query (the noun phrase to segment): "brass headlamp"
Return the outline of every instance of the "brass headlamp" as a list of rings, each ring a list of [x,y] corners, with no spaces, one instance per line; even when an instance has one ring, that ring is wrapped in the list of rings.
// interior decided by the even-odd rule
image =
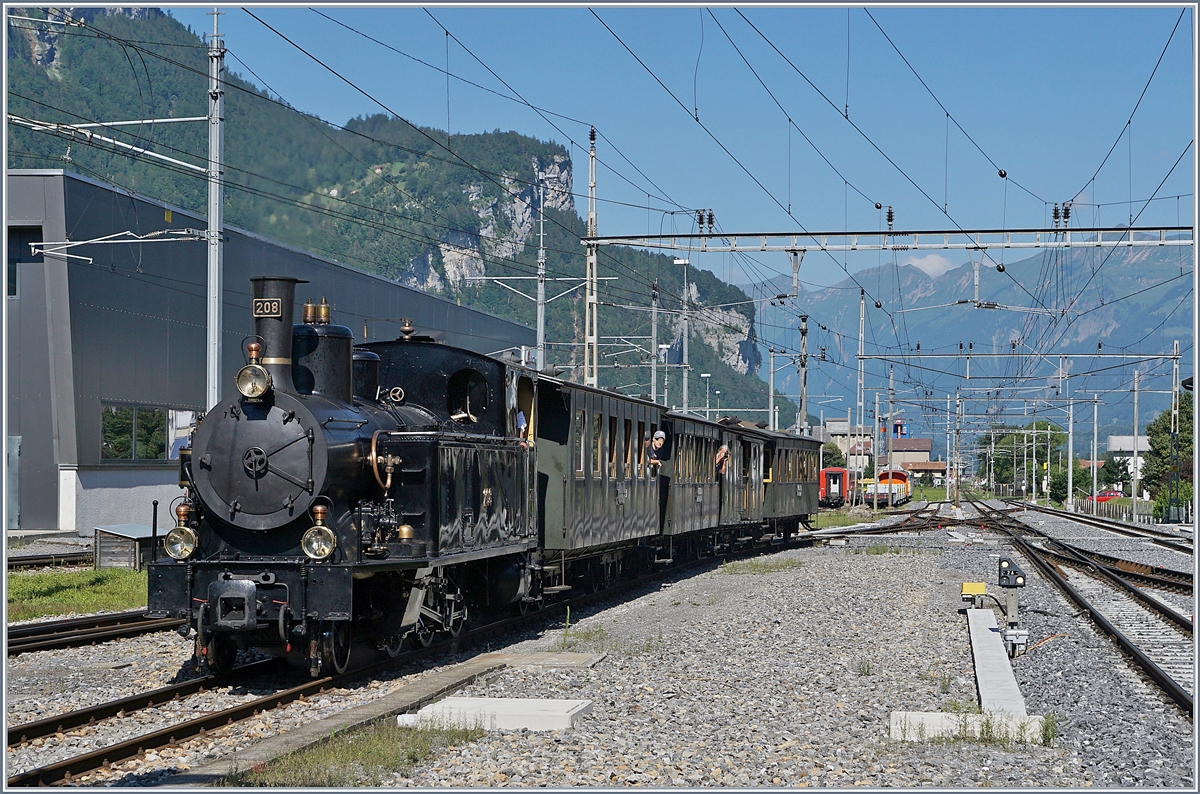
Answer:
[[[250,342],[246,347],[249,359],[249,363],[242,368],[238,373],[235,380],[236,387],[239,393],[249,400],[260,400],[273,386],[272,379],[269,373],[260,363],[262,346],[259,342]]]

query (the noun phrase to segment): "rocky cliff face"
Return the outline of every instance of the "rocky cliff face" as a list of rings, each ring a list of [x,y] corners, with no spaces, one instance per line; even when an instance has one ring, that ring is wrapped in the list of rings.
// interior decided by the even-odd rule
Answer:
[[[739,374],[756,374],[762,360],[757,344],[754,322],[742,314],[727,308],[709,308],[703,306],[695,283],[688,285],[690,304],[694,309],[689,316],[690,341],[692,346],[699,342],[711,348],[723,362]],[[682,363],[682,318],[678,315],[670,315],[666,327],[666,337],[673,339],[668,355],[668,363]]]
[[[25,48],[32,62],[45,69],[53,80],[62,80],[61,65],[58,59],[59,52],[58,41],[63,29],[61,25],[45,25],[37,23],[24,22],[10,26],[10,53],[15,54]],[[90,22],[98,17],[122,15],[134,19],[148,19],[164,16],[163,12],[156,8],[134,8],[130,7],[92,8],[50,7],[46,8],[14,8],[11,13],[16,16],[47,17],[52,19],[63,20],[68,18]]]
[[[455,290],[461,289],[466,279],[487,274],[484,258],[514,259],[523,249],[529,236],[533,231],[539,207],[539,189],[533,185],[523,185],[510,175],[504,175],[501,179],[505,195],[498,199],[485,198],[482,184],[469,185],[463,189],[481,223],[478,236],[449,232],[440,239],[439,243],[444,275],[444,284]],[[543,174],[545,207],[565,211],[573,211],[571,164],[565,156],[556,155],[546,164],[535,157],[532,162],[533,170]],[[422,268],[415,259],[408,269],[413,278],[405,283],[427,289],[440,280],[428,273],[428,262]],[[418,277],[418,271],[424,271],[423,277]]]

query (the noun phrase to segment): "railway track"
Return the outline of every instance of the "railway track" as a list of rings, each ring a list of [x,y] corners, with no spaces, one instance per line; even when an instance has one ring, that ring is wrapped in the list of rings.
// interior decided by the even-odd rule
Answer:
[[[151,619],[146,617],[143,609],[127,612],[26,624],[7,628],[7,652],[9,656],[32,651],[77,647],[159,631],[173,629],[183,625],[184,621],[180,619]]]
[[[1143,539],[1190,556],[1194,554],[1194,544],[1192,539],[1176,533],[1155,529],[1150,526],[1129,524],[1079,513],[1073,513],[1043,506],[1030,504],[1016,500],[1005,500],[1011,505],[1068,519],[1077,523],[1105,530],[1128,537]]]
[[[1184,614],[1146,588],[1182,589],[1191,574],[1173,571],[1168,575],[1147,574],[1126,569],[1142,564],[1094,555],[1049,537],[1033,528],[977,502],[974,506],[991,524],[1011,537],[1015,546],[1037,567],[1044,577],[1055,584],[1128,654],[1137,666],[1173,701],[1188,714],[1192,713],[1194,698],[1194,655],[1193,616]],[[1136,578],[1143,586],[1133,583]]]
[[[7,746],[12,747],[41,738],[99,722],[105,719],[128,716],[138,711],[154,707],[211,689],[234,676],[240,681],[277,670],[280,666],[277,660],[270,659],[235,668],[229,676],[208,675],[100,704],[9,727],[7,731]]]
[[[353,668],[340,675],[324,676],[238,705],[189,720],[87,753],[10,776],[6,782],[11,787],[68,784],[80,776],[162,747],[179,743],[238,722],[265,711],[337,688],[377,671],[456,651],[518,630],[546,624],[570,608],[590,605],[681,572],[750,556],[784,550],[789,544],[766,543],[693,560],[636,578],[618,581],[603,590],[557,601],[543,609],[509,617],[476,627],[469,627],[457,638],[449,637]],[[42,736],[50,735],[49,726],[61,724],[68,730],[130,713],[186,695],[176,687],[164,688],[99,705],[91,709],[68,713],[9,729],[9,746],[33,739],[32,733],[45,731]],[[182,687],[194,687],[191,694],[216,684],[217,680],[211,676],[187,682]],[[244,677],[253,666],[235,668]],[[803,533],[793,545],[806,542]]]
[[[69,552],[58,554],[30,555],[16,555],[7,557],[7,570],[18,570],[35,568],[81,566],[93,564],[93,555],[91,551],[83,551],[79,552]]]

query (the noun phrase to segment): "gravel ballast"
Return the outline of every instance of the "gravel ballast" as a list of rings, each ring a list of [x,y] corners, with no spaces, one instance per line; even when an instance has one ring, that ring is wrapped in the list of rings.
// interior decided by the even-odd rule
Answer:
[[[705,573],[578,620],[564,644],[562,630],[511,649],[544,650],[560,647],[609,650],[610,656],[593,669],[543,672],[508,670],[495,681],[463,692],[466,696],[586,698],[594,701],[594,712],[571,732],[491,734],[479,742],[451,750],[391,785],[436,786],[646,785],[653,786],[1053,786],[1193,786],[1192,724],[1133,674],[1116,650],[1046,584],[1037,579],[1022,591],[1022,625],[1031,631],[1031,643],[1056,636],[1013,663],[1030,714],[1055,714],[1060,733],[1050,747],[975,743],[911,744],[888,740],[888,716],[892,710],[939,711],[977,702],[970,650],[958,592],[963,580],[993,582],[1001,546],[952,544],[945,532],[850,541],[850,546],[788,551],[772,559],[798,561],[800,567],[764,574]],[[865,547],[881,543],[901,553],[865,554]]]
[[[1031,651],[1012,663],[1030,714],[1054,714],[1059,733],[1050,746],[978,742],[908,743],[889,740],[891,711],[949,711],[977,704],[969,640],[959,594],[962,581],[984,581],[995,594],[996,560],[1014,551],[979,532],[969,545],[952,542],[947,531],[852,539],[845,545],[794,549],[673,579],[572,616],[568,632],[560,622],[537,636],[488,650],[601,652],[607,655],[591,668],[549,669],[511,668],[459,692],[463,696],[591,699],[594,710],[571,730],[555,733],[495,732],[467,745],[444,748],[405,777],[396,776],[384,785],[427,787],[551,786],[758,787],[929,786],[1194,787],[1193,724],[1131,669],[1115,647],[1049,585],[1033,574],[1021,593],[1021,626],[1030,630]],[[9,660],[9,724],[68,707],[76,700],[101,700],[173,678],[185,667],[191,643],[168,633],[66,652],[72,657],[33,654]],[[118,766],[97,783],[171,786],[170,773],[234,755],[239,747],[392,691],[415,670],[278,710],[135,764]],[[42,753],[28,747],[8,754],[10,773],[51,761],[45,752],[72,739],[50,737]],[[80,672],[59,680],[53,704],[20,698],[72,663]],[[206,710],[251,694],[236,688],[195,706]],[[117,741],[136,729],[95,727],[88,738]],[[169,715],[158,715],[136,732],[148,732]]]

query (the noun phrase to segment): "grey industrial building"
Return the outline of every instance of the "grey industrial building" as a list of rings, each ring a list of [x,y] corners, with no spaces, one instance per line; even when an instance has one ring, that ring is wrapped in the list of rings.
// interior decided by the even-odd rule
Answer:
[[[32,255],[29,243],[95,240],[124,231],[142,235],[164,229],[205,229],[204,218],[63,170],[13,170],[7,172],[6,218],[8,278],[6,337],[7,369],[7,458],[5,485],[8,529],[90,532],[97,525],[150,522],[152,500],[159,499],[162,521],[177,495],[177,449],[196,413],[204,408],[207,273],[206,242],[183,241],[80,245],[58,254]],[[309,281],[298,288],[297,300],[328,298],[335,321],[361,334],[365,322],[372,340],[397,338],[402,318],[409,318],[419,330],[444,334],[445,342],[486,354],[535,343],[533,329],[226,226],[224,260],[221,388],[227,395],[244,360],[243,340],[252,333],[250,305],[252,275],[288,275]]]

